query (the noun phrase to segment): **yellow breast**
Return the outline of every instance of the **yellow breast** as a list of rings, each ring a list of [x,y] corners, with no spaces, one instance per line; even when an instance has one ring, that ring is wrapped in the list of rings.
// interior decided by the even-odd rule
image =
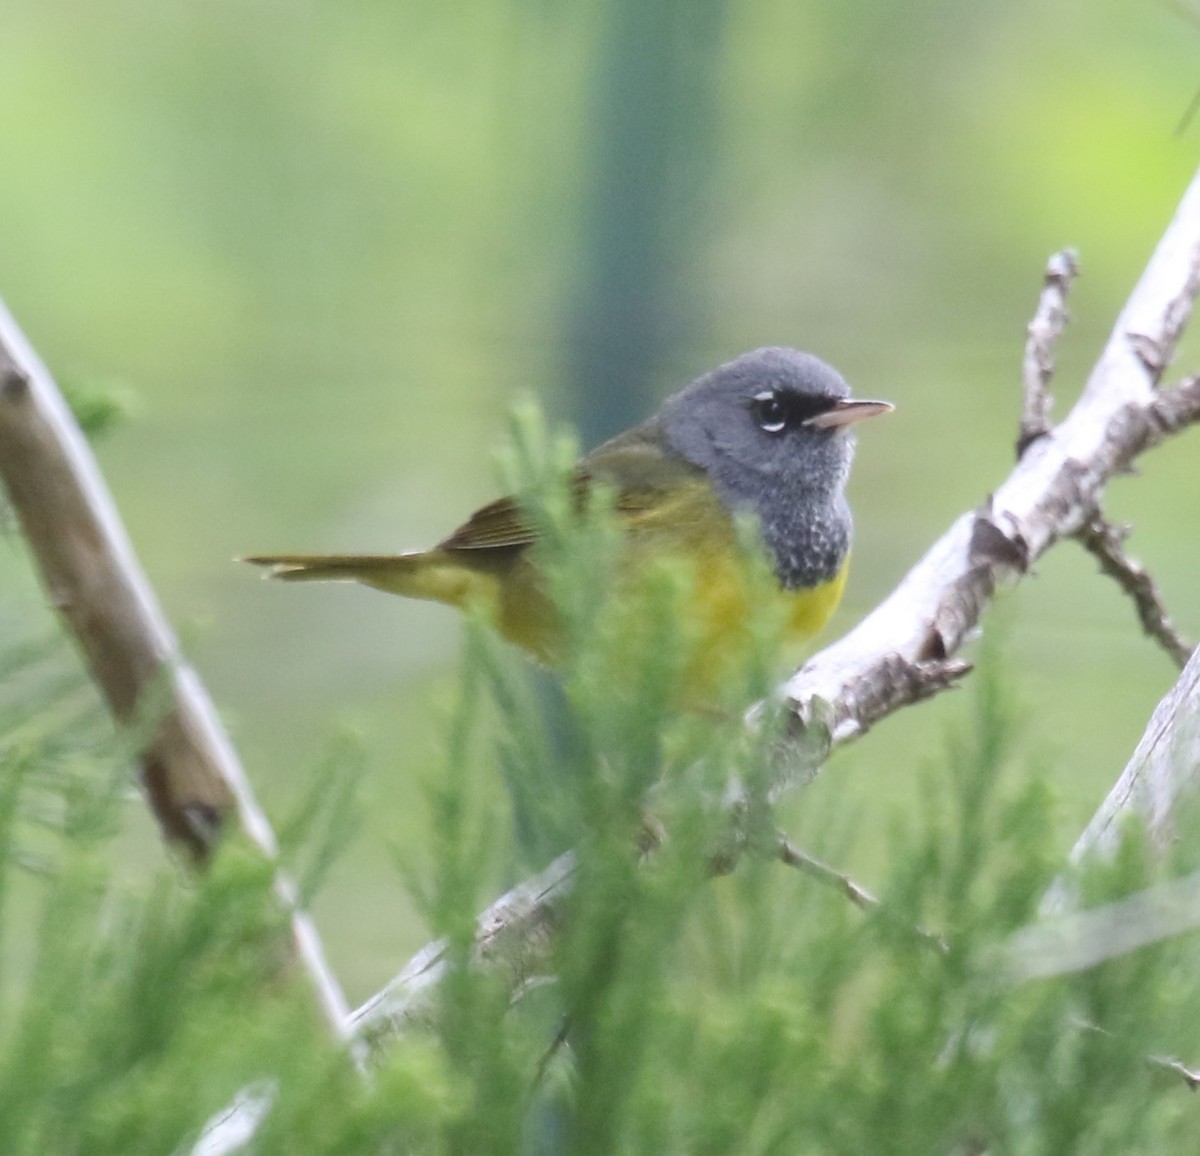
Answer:
[[[808,640],[824,626],[840,602],[846,579],[848,563],[827,584],[785,591],[772,578],[751,572],[729,516],[710,491],[692,492],[623,521],[622,554],[615,568],[619,600],[636,601],[639,584],[658,566],[677,567],[684,599],[679,611],[686,648],[683,697],[689,701],[710,700],[732,666],[746,658],[767,633],[767,644],[783,658],[793,658],[797,644]],[[505,637],[550,666],[561,664],[562,627],[536,562],[536,551],[523,549],[505,553],[431,551],[403,582],[389,585],[395,592],[442,601],[484,613]],[[638,630],[636,606],[628,617],[631,630]]]
[[[705,695],[716,686],[732,665],[745,659],[755,645],[772,652],[762,657],[782,661],[794,661],[798,645],[809,640],[824,627],[840,602],[848,572],[848,559],[832,580],[815,587],[786,590],[771,581],[753,581],[736,555],[726,554],[699,567],[692,605],[687,610],[698,626],[697,639],[685,681]]]

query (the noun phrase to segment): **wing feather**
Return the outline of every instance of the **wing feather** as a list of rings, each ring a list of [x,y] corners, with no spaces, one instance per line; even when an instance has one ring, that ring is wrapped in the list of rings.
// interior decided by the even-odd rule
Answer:
[[[582,509],[594,484],[608,485],[615,491],[614,509],[633,531],[646,522],[655,523],[661,517],[670,519],[679,500],[678,486],[703,476],[699,468],[663,447],[656,430],[647,425],[620,436],[584,457],[572,480],[577,504]],[[516,498],[507,495],[482,507],[438,545],[441,549],[470,551],[526,547],[536,542],[537,532]]]

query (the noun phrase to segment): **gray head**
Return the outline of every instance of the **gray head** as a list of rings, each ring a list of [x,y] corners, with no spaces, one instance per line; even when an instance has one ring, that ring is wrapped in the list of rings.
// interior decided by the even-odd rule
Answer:
[[[660,414],[670,447],[707,473],[720,498],[732,509],[753,514],[774,557],[778,578],[788,588],[813,586],[833,579],[847,556],[853,527],[844,491],[853,454],[853,423],[892,408],[888,403],[849,400],[849,386],[835,370],[814,356],[788,348],[770,347],[747,353],[701,377],[665,402]]]

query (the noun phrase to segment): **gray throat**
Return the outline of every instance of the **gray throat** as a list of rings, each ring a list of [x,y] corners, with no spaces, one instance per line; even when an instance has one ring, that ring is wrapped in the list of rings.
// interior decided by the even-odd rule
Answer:
[[[833,580],[839,572],[848,554],[852,535],[852,518],[846,498],[840,494],[816,509],[806,508],[798,503],[761,526],[762,536],[774,559],[776,574],[782,586],[789,590],[815,587]]]

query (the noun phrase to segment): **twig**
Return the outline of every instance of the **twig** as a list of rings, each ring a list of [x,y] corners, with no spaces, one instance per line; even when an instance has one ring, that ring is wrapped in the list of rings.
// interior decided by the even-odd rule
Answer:
[[[1146,1059],[1150,1065],[1164,1070],[1182,1079],[1191,1091],[1196,1091],[1200,1084],[1200,1072],[1193,1068],[1189,1068],[1177,1059],[1159,1056],[1151,1056]]]
[[[813,878],[834,888],[862,910],[887,913],[886,909],[878,898],[847,875],[800,850],[785,837],[780,835],[778,845],[778,855],[783,863],[798,869]],[[923,927],[909,925],[909,929],[919,938],[942,954],[949,953],[950,947],[943,937]]]
[[[1097,560],[1103,573],[1114,579],[1133,600],[1144,632],[1159,643],[1181,669],[1186,664],[1194,648],[1181,637],[1167,613],[1156,583],[1141,563],[1124,552],[1124,543],[1130,531],[1129,527],[1116,527],[1097,512],[1076,534],[1077,539]]]
[[[1181,1061],[1173,1058],[1154,1055],[1145,1056],[1146,1063],[1150,1066],[1164,1071],[1182,1080],[1192,1092],[1200,1085],[1200,1074],[1184,1065]],[[1076,1017],[1072,1017],[1073,1026],[1079,1030],[1115,1039],[1114,1033],[1090,1021]]]
[[[1187,107],[1177,123],[1173,135],[1180,138],[1190,125],[1196,113],[1200,108],[1200,90],[1196,90]],[[1200,27],[1200,18],[1192,7],[1181,0],[1164,0],[1165,4],[1195,27]]]
[[[569,1017],[564,1016],[555,1035],[541,1056],[532,1083],[532,1088],[535,1090],[541,1087],[544,1082],[546,1074],[552,1061],[568,1042],[571,1028]]]
[[[226,817],[234,813],[246,834],[271,860],[279,857],[275,837],[202,683],[184,661],[175,638],[140,567],[94,458],[53,379],[0,301],[0,477],[37,563],[48,599],[81,648],[90,671],[119,724],[139,737],[142,785],[165,836],[202,864],[211,853]],[[309,917],[298,908],[295,882],[279,871],[274,890],[290,916],[296,956],[307,971],[327,1021],[341,1039],[347,1037],[347,1005]]]
[[[1074,910],[1075,898],[1057,883],[1050,893],[1066,900],[1055,905],[1054,913],[1015,932],[995,950],[993,961],[1013,984],[1050,978],[1088,970],[1147,946],[1191,932],[1200,927],[1200,872],[1159,884],[1106,905],[1085,910]],[[1200,1074],[1176,1059],[1151,1055],[1145,1061],[1182,1079],[1192,1091],[1200,1085]],[[1088,1020],[1074,1019],[1074,1027],[1109,1037],[1114,1033]]]
[[[1050,258],[1045,270],[1042,290],[1034,316],[1027,329],[1027,337],[1022,364],[1023,394],[1023,407],[1016,449],[1018,460],[1034,441],[1046,435],[1050,430],[1049,414],[1052,402],[1048,387],[1054,371],[1055,348],[1069,318],[1066,301],[1071,282],[1079,273],[1077,253],[1066,248]]]
[[[273,1081],[265,1080],[240,1090],[231,1102],[207,1121],[201,1130],[201,1136],[188,1156],[231,1156],[246,1149],[260,1125],[270,1111],[279,1090]]]
[[[796,868],[839,891],[860,909],[867,910],[877,909],[880,905],[879,899],[844,873],[840,872],[796,847],[786,836],[780,836],[778,847],[779,858],[784,864]]]

